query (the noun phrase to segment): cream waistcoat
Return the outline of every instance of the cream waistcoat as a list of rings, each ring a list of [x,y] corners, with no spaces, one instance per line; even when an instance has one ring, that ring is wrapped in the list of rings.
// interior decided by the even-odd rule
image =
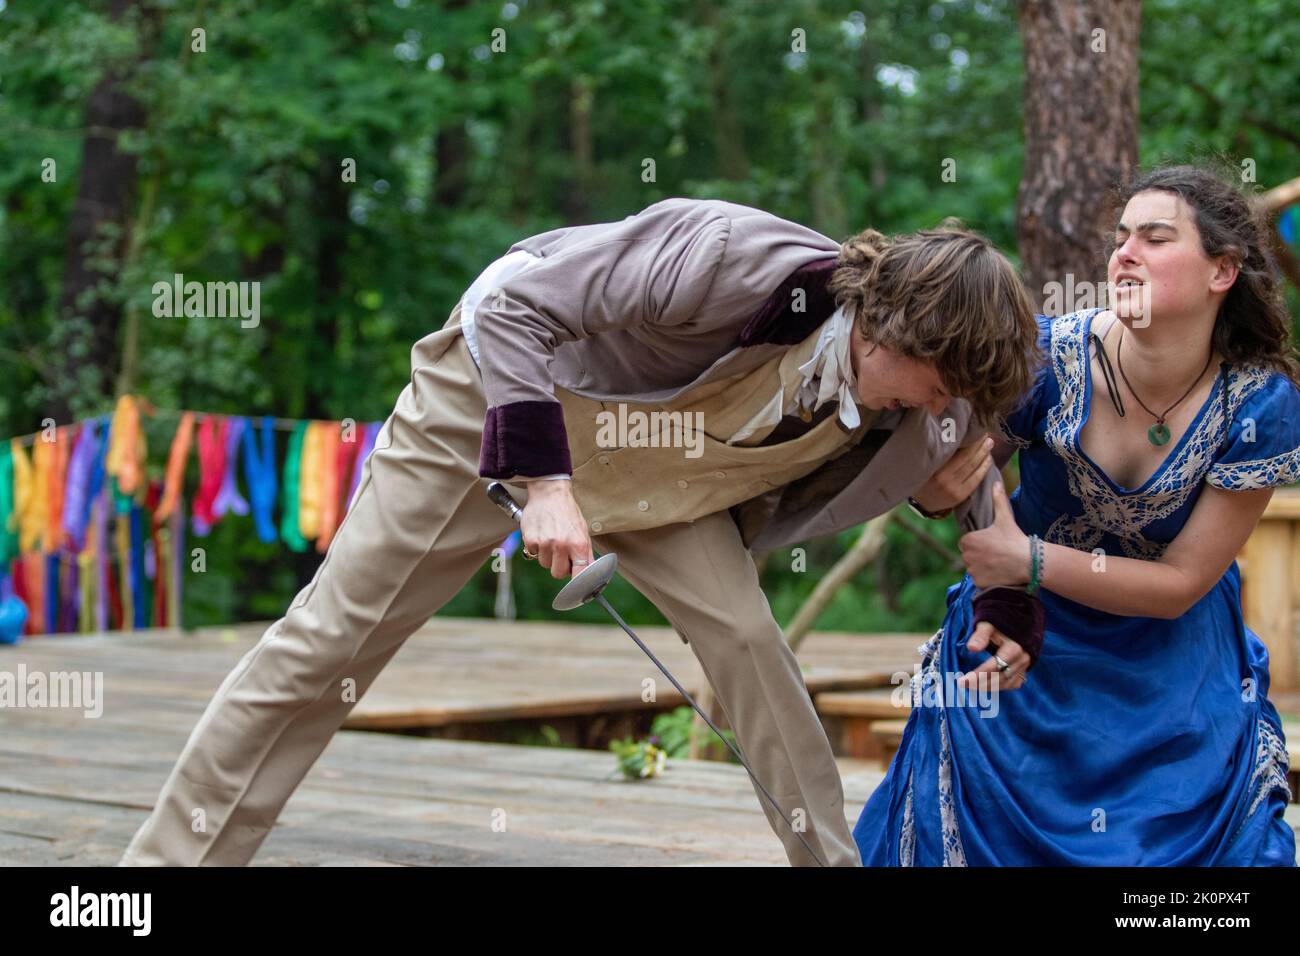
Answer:
[[[668,403],[654,404],[594,400],[557,387],[554,395],[563,407],[570,448],[574,494],[593,534],[634,530],[693,520],[729,507],[800,478],[857,445],[878,414],[859,405],[861,424],[849,431],[834,413],[794,439],[767,445],[758,444],[775,428],[775,421],[744,433],[779,390],[786,408],[805,379],[798,367],[812,356],[824,326],[820,326],[801,342],[750,371],[697,386]]]

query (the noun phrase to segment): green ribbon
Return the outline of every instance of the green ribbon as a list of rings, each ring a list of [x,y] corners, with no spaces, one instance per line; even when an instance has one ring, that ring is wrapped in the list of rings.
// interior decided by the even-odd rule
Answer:
[[[13,468],[12,449],[7,444],[0,449],[0,576],[7,572],[9,562],[19,555],[19,535],[8,530],[14,509]]]
[[[300,469],[304,438],[309,422],[301,421],[296,424],[290,438],[281,487],[281,497],[282,515],[280,525],[280,536],[290,549],[299,552],[305,552],[308,548],[308,543],[300,532],[298,523],[299,503]]]

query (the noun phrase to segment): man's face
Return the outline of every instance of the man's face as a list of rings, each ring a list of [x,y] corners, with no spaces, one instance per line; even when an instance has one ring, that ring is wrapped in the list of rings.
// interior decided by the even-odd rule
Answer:
[[[1204,254],[1192,210],[1179,195],[1151,189],[1134,195],[1127,204],[1115,234],[1115,247],[1108,263],[1108,278],[1115,293],[1110,308],[1121,320],[1130,325],[1145,325],[1155,318],[1173,321],[1212,308],[1215,297],[1224,294],[1234,278],[1237,270],[1222,259],[1214,261]],[[1150,316],[1142,314],[1149,306]]]
[[[859,402],[869,409],[890,409],[902,407],[924,407],[933,415],[937,416],[946,408],[952,398],[932,365],[901,355],[885,346],[867,341],[855,324],[852,335],[851,354]]]

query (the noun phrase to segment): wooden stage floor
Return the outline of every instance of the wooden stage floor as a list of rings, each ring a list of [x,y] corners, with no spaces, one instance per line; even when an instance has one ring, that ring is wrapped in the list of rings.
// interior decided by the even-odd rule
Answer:
[[[611,752],[435,739],[346,728],[336,736],[293,796],[254,862],[263,865],[780,865],[786,861],[741,767],[712,761],[671,761],[665,777],[641,783],[622,780]],[[112,865],[144,818],[189,733],[219,683],[265,629],[261,624],[180,634],[171,630],[34,638],[0,650],[0,669],[103,672],[103,714],[92,720],[76,709],[0,709],[0,863],[14,865]],[[346,727],[395,729],[473,721],[642,708],[642,681],[659,673],[626,636],[614,626],[435,618],[405,644],[354,711]],[[815,634],[806,641],[800,657],[815,691],[887,684],[893,670],[908,671],[923,635],[884,635],[868,644],[858,635]],[[670,629],[646,627],[637,632],[694,695],[698,678],[693,654]],[[842,760],[847,816],[852,822],[883,775],[875,761]],[[659,679],[658,704],[679,700],[668,681]],[[505,832],[492,829],[504,812]]]
[[[436,739],[368,730],[447,726],[467,722],[642,709],[642,681],[659,673],[617,627],[559,622],[500,624],[495,621],[436,618],[406,643],[294,794],[254,862],[261,865],[784,865],[785,857],[740,766],[708,761],[671,761],[663,779],[627,782],[616,773],[614,755],[603,751]],[[103,714],[92,719],[71,708],[0,708],[0,865],[112,865],[142,822],[194,724],[222,679],[267,627],[261,624],[180,634],[170,630],[34,638],[0,649],[2,670],[102,672]],[[855,635],[816,633],[807,639],[799,655],[813,691],[888,686],[895,671],[911,672],[923,634]],[[692,653],[669,629],[646,627],[637,632],[693,694],[699,678]],[[883,776],[877,762],[846,759],[840,761],[850,825]],[[670,705],[677,695],[660,677],[657,703]],[[1300,828],[1300,804],[1287,812],[1292,825]]]

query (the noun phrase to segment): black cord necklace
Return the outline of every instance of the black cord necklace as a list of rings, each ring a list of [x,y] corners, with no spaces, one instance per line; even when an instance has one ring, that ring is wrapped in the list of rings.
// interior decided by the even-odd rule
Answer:
[[[1149,427],[1147,434],[1149,440],[1155,447],[1163,446],[1170,440],[1171,434],[1165,422],[1167,415],[1189,395],[1203,376],[1213,357],[1213,347],[1202,370],[1183,395],[1162,413],[1158,415],[1143,403],[1124,373],[1122,366],[1122,349],[1123,329],[1121,329],[1119,340],[1117,344],[1117,360],[1121,377],[1141,406],[1156,419],[1156,423]],[[1108,388],[1119,417],[1125,417],[1125,412],[1102,339],[1094,331],[1089,334],[1098,346],[1098,356]]]

